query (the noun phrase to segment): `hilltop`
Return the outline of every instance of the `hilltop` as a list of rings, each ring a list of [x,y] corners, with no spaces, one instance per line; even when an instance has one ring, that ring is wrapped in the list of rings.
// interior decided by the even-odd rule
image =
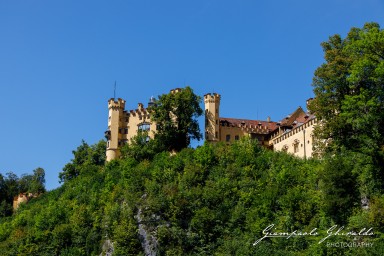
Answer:
[[[143,158],[126,155],[121,159],[104,164],[105,154],[101,149],[105,142],[90,146],[83,142],[74,153],[74,159],[63,168],[77,170],[77,175],[65,181],[60,188],[48,192],[22,205],[13,216],[0,219],[0,250],[3,255],[97,255],[108,252],[115,255],[166,255],[380,255],[384,250],[383,195],[371,198],[368,210],[361,207],[357,184],[350,174],[350,166],[356,163],[348,155],[319,160],[302,160],[282,152],[273,152],[259,147],[255,141],[243,139],[231,145],[217,144],[206,144],[196,149],[187,148],[174,155],[162,152]],[[374,235],[359,236],[357,240],[349,236],[332,236],[322,243],[318,242],[326,236],[326,231],[334,225],[345,226],[346,230],[357,230],[372,228]],[[264,236],[262,231],[274,223],[273,232],[309,232],[315,229],[318,235],[293,236],[289,239],[279,238],[265,238],[255,245],[256,241]],[[358,242],[360,247],[340,248],[326,244]],[[374,245],[361,247],[362,243],[371,243]],[[337,167],[339,176],[333,174]]]

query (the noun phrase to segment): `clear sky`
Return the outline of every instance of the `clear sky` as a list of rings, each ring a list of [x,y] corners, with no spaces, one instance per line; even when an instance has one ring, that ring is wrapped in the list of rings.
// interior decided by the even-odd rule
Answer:
[[[0,0],[0,109],[2,142],[0,149],[0,172],[4,174],[11,171],[19,175],[32,172],[37,166],[46,169],[46,189],[58,188],[58,174],[72,157],[72,151],[80,145],[82,138],[91,145],[102,139],[107,126],[107,100],[113,96],[113,83],[117,81],[117,96],[127,100],[127,109],[136,109],[138,101],[146,104],[150,97],[169,92],[173,88],[190,85],[199,96],[212,91],[222,94],[221,116],[254,119],[266,119],[268,115],[276,122],[300,106],[305,107],[305,100],[313,95],[311,84],[314,70],[323,62],[323,53],[320,44],[334,34],[340,34],[344,37],[351,27],[362,27],[365,22],[375,21],[384,26],[384,0],[259,0],[195,0],[191,1],[145,0],[84,1],[72,0],[42,1]]]

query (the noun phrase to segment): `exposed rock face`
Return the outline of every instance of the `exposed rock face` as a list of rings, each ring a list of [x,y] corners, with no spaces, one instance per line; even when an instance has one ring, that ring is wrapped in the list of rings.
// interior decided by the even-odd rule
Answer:
[[[135,216],[138,222],[140,240],[146,256],[155,256],[157,255],[157,251],[158,243],[156,237],[154,236],[156,232],[156,228],[152,227],[148,225],[144,224],[142,211],[139,207],[137,215]],[[156,219],[155,215],[153,217]]]
[[[101,252],[100,256],[112,256],[114,251],[114,247],[112,242],[108,239],[106,240],[105,240],[103,245],[102,248],[102,254]]]
[[[369,209],[369,198],[368,200],[367,196],[363,196],[361,199],[361,205],[363,209]]]

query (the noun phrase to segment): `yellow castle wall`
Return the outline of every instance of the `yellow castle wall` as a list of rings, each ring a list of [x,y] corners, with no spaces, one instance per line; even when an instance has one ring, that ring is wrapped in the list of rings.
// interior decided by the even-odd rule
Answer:
[[[313,152],[313,127],[316,122],[316,118],[283,134],[276,131],[274,135],[270,134],[261,134],[267,131],[254,131],[248,127],[228,126],[220,124],[220,105],[221,95],[214,93],[204,95],[205,113],[205,140],[212,142],[219,142],[232,143],[241,138],[247,136],[259,140],[261,145],[273,149],[275,151],[285,151],[299,157],[306,158],[311,157]],[[140,102],[136,110],[125,111],[125,101],[119,98],[117,101],[111,98],[108,102],[109,113],[108,122],[108,136],[106,156],[108,161],[118,158],[120,155],[120,147],[129,142],[132,138],[138,134],[139,126],[144,123],[149,124],[149,137],[153,139],[156,131],[156,123],[151,121],[151,113]],[[176,93],[181,89],[174,89],[170,93]]]
[[[120,155],[120,147],[127,143],[129,143],[132,138],[138,134],[139,129],[139,125],[144,124],[149,124],[149,130],[148,134],[150,138],[154,138],[154,133],[156,130],[156,124],[151,121],[151,115],[149,111],[143,107],[143,104],[139,103],[137,109],[129,111],[124,111],[125,105],[125,101],[119,98],[116,102],[114,99],[110,99],[108,105],[109,109],[108,126],[108,130],[110,134],[109,138],[107,141],[107,152],[106,150],[107,161],[110,161],[119,157]]]
[[[290,131],[280,135],[272,138],[273,147],[274,151],[285,151],[298,157],[303,158],[308,158],[312,157],[313,149],[313,144],[314,140],[313,133],[314,127],[316,124],[316,119],[313,119],[300,126],[294,128]],[[295,145],[297,145],[296,152],[295,149]]]

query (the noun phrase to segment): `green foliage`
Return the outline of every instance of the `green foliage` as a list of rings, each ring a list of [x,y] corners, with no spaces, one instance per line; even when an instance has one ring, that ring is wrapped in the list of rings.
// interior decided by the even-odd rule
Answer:
[[[310,107],[319,119],[324,121],[317,131],[317,137],[327,140],[328,149],[336,149],[342,146],[352,150],[375,150],[384,144],[383,132],[384,116],[384,91],[382,87],[384,70],[384,31],[375,23],[367,23],[362,29],[352,28],[344,40],[338,35],[331,36],[329,41],[322,44],[325,54],[326,62],[316,70],[313,82],[315,98],[311,103]]]
[[[152,159],[157,152],[159,152],[159,149],[156,141],[152,140],[148,140],[148,131],[138,131],[138,134],[132,138],[129,144],[125,144],[121,149],[121,157],[124,158],[132,158],[136,160],[137,161],[141,161],[147,159]]]
[[[23,174],[19,180],[18,178],[18,184],[20,193],[27,193],[40,194],[44,192],[45,192],[45,185],[44,187],[45,181],[45,173],[44,169],[39,167],[33,171],[35,173],[32,175]]]
[[[22,192],[44,193],[45,172],[38,167],[32,175],[24,175],[19,178],[12,173],[0,177],[0,251],[5,255],[97,255],[112,249],[115,255],[144,255],[145,248],[151,247],[161,255],[382,255],[384,248],[384,156],[384,101],[383,81],[384,35],[376,23],[368,23],[361,29],[353,28],[344,40],[337,34],[322,44],[326,62],[316,70],[314,80],[315,99],[309,107],[322,122],[315,130],[323,158],[309,160],[299,159],[282,152],[274,152],[261,148],[256,141],[246,138],[229,145],[223,143],[205,144],[195,149],[188,148],[191,139],[202,139],[196,119],[202,112],[199,103],[201,99],[188,86],[179,92],[160,96],[152,110],[152,118],[158,125],[154,140],[147,140],[148,132],[141,132],[121,149],[122,158],[105,163],[105,141],[90,146],[84,142],[73,152],[75,158],[63,168],[59,178],[65,183],[60,188],[46,193],[24,205],[12,217],[10,204],[15,194]],[[340,235],[331,237],[324,244],[318,241],[327,235],[327,230],[334,225],[356,232],[372,228],[375,235],[354,237]],[[272,224],[272,232],[309,232],[316,229],[321,235],[266,238],[256,245],[255,241],[263,236],[263,231]],[[327,246],[328,242],[332,243],[371,242],[374,246],[363,248]]]
[[[72,151],[74,158],[71,162],[65,165],[62,172],[60,172],[59,177],[61,182],[73,179],[85,171],[90,171],[99,169],[98,167],[104,165],[106,159],[105,154],[106,143],[103,139],[96,144],[91,146],[89,146],[84,140],[82,143],[75,151]]]
[[[207,143],[196,149],[185,148],[173,156],[167,152],[154,154],[149,158],[143,157],[140,147],[133,149],[121,159],[108,162],[102,167],[91,162],[88,149],[96,146],[85,146],[87,154],[78,154],[77,159],[72,161],[80,171],[79,175],[67,180],[60,188],[45,193],[21,207],[14,216],[0,219],[0,251],[7,255],[98,255],[112,244],[115,255],[144,255],[143,241],[153,235],[157,243],[158,255],[352,255],[380,255],[383,238],[383,216],[384,199],[382,195],[370,198],[370,209],[361,209],[356,191],[361,191],[359,179],[353,178],[359,175],[359,169],[366,165],[366,159],[349,151],[323,160],[302,160],[286,154],[274,152],[260,148],[255,140],[243,139],[231,145]],[[366,242],[373,242],[375,246],[371,248],[334,248],[318,243],[321,237],[266,238],[256,246],[252,244],[262,236],[262,231],[273,223],[277,230],[291,232],[295,230],[308,231],[317,228],[322,236],[334,224],[345,226],[355,230],[373,227],[376,236],[360,238]],[[147,230],[148,237],[141,237],[139,230],[139,224]],[[349,242],[348,238],[340,237],[329,241]]]
[[[30,188],[29,186],[28,192],[35,194],[40,194],[44,192],[45,192],[45,185],[44,187],[45,181],[45,173],[44,169],[40,168],[38,168],[33,171],[34,173],[32,177],[32,179],[30,183]]]
[[[40,194],[45,192],[45,173],[44,169],[39,167],[33,171],[33,174],[23,174],[20,178],[15,174],[11,172],[7,173],[7,176],[5,177],[0,173],[0,217],[10,216],[13,211],[13,199],[21,193],[31,193],[36,196]]]
[[[197,118],[202,115],[203,112],[200,106],[201,97],[194,94],[192,88],[188,87],[182,88],[180,92],[160,95],[153,108],[152,119],[157,123],[157,130],[155,135],[155,139],[160,150],[173,151],[178,151],[189,146],[191,139],[195,139],[200,140],[202,137],[198,123]]]
[[[344,40],[338,35],[330,36],[329,41],[322,44],[325,55],[325,63],[316,70],[313,82],[315,98],[311,103],[310,108],[320,121],[320,125],[315,128],[315,135],[317,139],[317,148],[323,155],[323,169],[320,173],[320,187],[323,191],[323,201],[322,206],[323,214],[335,223],[346,224],[360,228],[364,226],[373,226],[378,230],[382,231],[378,224],[381,217],[377,208],[384,209],[381,200],[384,190],[384,91],[383,87],[384,67],[384,32],[377,23],[366,23],[363,28],[352,28]],[[357,250],[358,255],[379,255],[380,248],[375,249]],[[376,238],[375,244],[381,243],[382,238]],[[374,216],[378,218],[374,221],[367,216]],[[331,252],[336,253],[334,248]]]
[[[159,97],[154,106],[151,107],[152,119],[157,123],[157,129],[153,139],[149,139],[148,131],[138,131],[138,134],[132,138],[129,144],[124,145],[121,149],[122,158],[132,158],[137,161],[150,160],[158,153],[165,151],[179,151],[189,146],[191,138],[199,140],[202,138],[197,120],[196,118],[202,115],[202,110],[199,105],[202,97],[195,95],[190,87],[186,87],[175,93],[164,94]],[[69,173],[75,173],[69,167]]]
[[[355,161],[352,155],[344,154],[331,157],[325,159],[324,170],[322,173],[322,188],[324,192],[325,202],[324,209],[329,216],[337,223],[341,224],[345,224],[355,207],[359,207],[359,192],[356,178],[357,174],[353,172]]]

